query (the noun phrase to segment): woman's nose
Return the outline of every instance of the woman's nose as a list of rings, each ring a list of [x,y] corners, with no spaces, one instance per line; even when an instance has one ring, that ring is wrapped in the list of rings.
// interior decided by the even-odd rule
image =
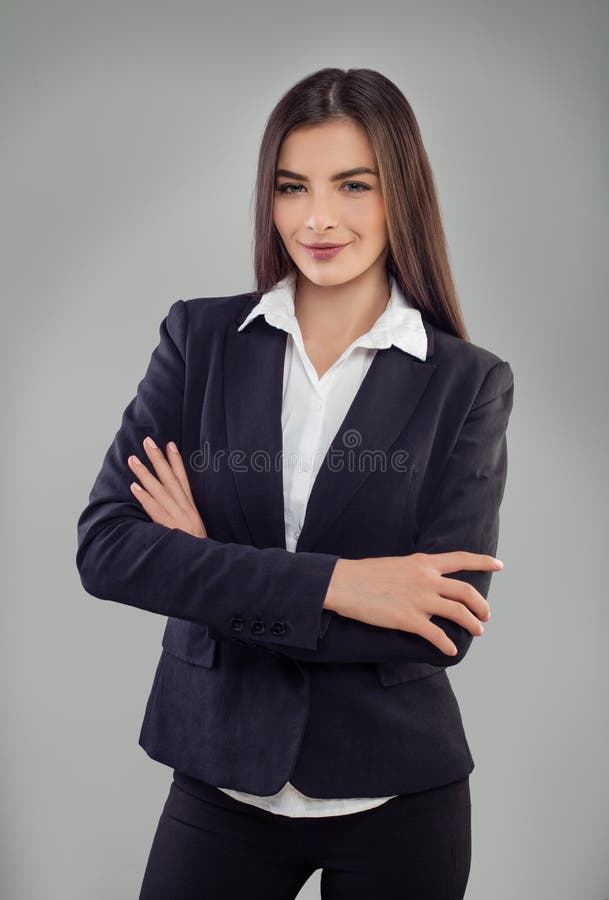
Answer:
[[[317,233],[322,233],[328,228],[337,226],[337,216],[332,203],[328,198],[320,197],[311,201],[310,208],[306,217],[305,222],[306,226],[310,228]]]

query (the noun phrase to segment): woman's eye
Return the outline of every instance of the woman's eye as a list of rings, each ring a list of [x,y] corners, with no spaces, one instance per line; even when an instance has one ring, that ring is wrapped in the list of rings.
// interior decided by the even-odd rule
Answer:
[[[286,195],[290,195],[294,193],[300,193],[300,190],[292,190],[300,188],[304,186],[300,184],[284,184],[277,187],[278,192]],[[371,190],[369,186],[365,184],[357,182],[348,182],[343,185],[343,187],[354,187],[356,190],[348,190],[347,193],[363,193],[364,191]]]
[[[294,184],[285,184],[278,187],[278,192],[285,194],[290,194],[294,191],[287,189],[302,187],[302,185]]]

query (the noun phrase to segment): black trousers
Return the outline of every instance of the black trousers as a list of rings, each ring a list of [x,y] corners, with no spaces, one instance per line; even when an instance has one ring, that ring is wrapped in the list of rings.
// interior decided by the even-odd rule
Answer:
[[[154,836],[138,900],[292,900],[315,870],[321,868],[321,898],[332,900],[463,900],[469,875],[471,855],[471,808],[469,778],[417,793],[400,795],[371,810],[326,817],[291,817],[275,814],[235,799],[213,786],[176,771]]]

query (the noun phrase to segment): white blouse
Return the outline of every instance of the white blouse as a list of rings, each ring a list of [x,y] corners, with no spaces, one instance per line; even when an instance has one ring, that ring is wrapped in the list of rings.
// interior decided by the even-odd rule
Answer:
[[[308,499],[317,474],[333,439],[347,413],[377,351],[394,345],[424,361],[427,354],[427,336],[419,311],[410,306],[394,279],[391,279],[391,293],[386,308],[369,331],[355,340],[320,378],[306,353],[294,305],[295,273],[291,273],[262,296],[240,327],[239,332],[257,315],[263,315],[269,324],[288,332],[283,375],[282,427],[283,431],[283,475],[286,549],[294,552],[303,523]],[[277,794],[262,797],[227,788],[220,789],[234,798],[273,812],[292,817],[337,815],[356,812],[379,806],[392,797],[335,799],[311,798],[301,793],[288,781]]]

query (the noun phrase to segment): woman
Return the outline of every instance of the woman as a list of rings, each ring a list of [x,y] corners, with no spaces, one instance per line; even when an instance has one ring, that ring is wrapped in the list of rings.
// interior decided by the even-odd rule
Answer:
[[[140,744],[151,757],[173,768],[173,779],[149,855],[139,900],[251,897],[293,899],[314,870],[320,867],[323,898],[463,898],[471,864],[469,775],[474,765],[445,667],[459,663],[491,614],[486,598],[492,575],[503,566],[495,557],[507,465],[506,431],[514,393],[510,364],[468,339],[453,285],[431,170],[411,107],[394,84],[374,70],[322,69],[299,82],[281,99],[268,120],[260,151],[257,184],[255,266],[258,290],[234,296],[177,300],[161,324],[159,343],[103,463],[78,526],[77,564],[84,587],[90,594],[168,616],[161,654],[140,734]]]

